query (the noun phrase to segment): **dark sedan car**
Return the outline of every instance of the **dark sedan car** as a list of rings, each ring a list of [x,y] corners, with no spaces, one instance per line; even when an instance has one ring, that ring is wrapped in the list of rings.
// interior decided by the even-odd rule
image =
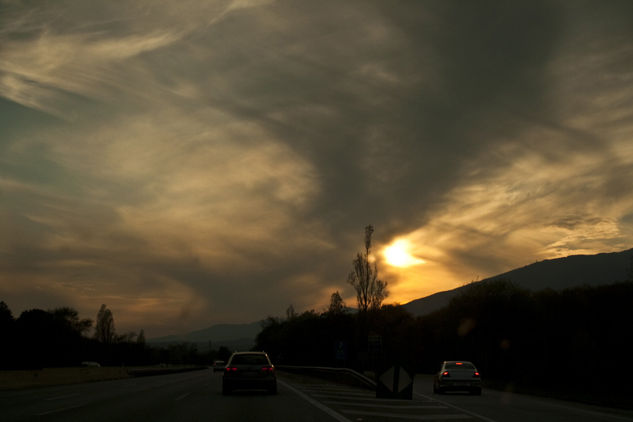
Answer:
[[[472,394],[481,395],[482,388],[480,374],[473,363],[466,361],[444,361],[440,370],[435,376],[433,388],[434,393],[443,393],[447,391],[467,391]]]
[[[235,352],[230,358],[224,370],[222,390],[223,394],[228,394],[235,390],[242,389],[264,389],[273,394],[277,394],[277,383],[275,370],[268,356],[265,352]]]

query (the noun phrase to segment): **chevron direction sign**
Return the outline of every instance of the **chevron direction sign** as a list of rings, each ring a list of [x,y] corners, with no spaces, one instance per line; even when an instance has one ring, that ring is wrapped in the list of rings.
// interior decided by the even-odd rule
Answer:
[[[412,400],[413,384],[414,375],[400,366],[395,364],[379,375],[376,390],[376,398],[386,398],[405,399]]]

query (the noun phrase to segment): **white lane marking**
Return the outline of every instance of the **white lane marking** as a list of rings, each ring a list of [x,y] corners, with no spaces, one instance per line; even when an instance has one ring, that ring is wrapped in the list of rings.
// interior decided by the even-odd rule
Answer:
[[[277,382],[289,389],[302,398],[319,409],[323,411],[335,419],[340,422],[351,422],[350,420],[337,412],[322,404],[303,393],[290,385],[289,384],[278,379]]]
[[[175,399],[175,401],[179,401],[183,399],[192,393],[188,392],[186,393],[185,393],[179,396]]]
[[[471,416],[461,414],[441,414],[419,415],[411,415],[391,413],[381,413],[366,411],[359,411],[344,409],[341,411],[348,414],[363,415],[375,417],[376,416],[388,418],[404,419],[421,420],[443,420],[470,419]]]
[[[414,401],[402,399],[378,399],[374,396],[366,397],[353,397],[337,396],[331,398],[340,399],[347,399],[357,401],[367,401],[385,403],[404,403],[402,404],[411,403],[436,403],[433,401],[426,400],[424,401]]]
[[[301,385],[302,390],[316,391],[331,392],[347,392],[354,393],[358,392],[358,389],[338,387],[328,386]]]
[[[67,398],[74,397],[79,395],[79,393],[70,393],[72,394],[68,394],[59,396],[51,397],[44,400],[50,401],[59,400]]]
[[[326,398],[339,398],[343,396],[345,397],[356,398],[371,398],[375,399],[375,395],[369,394],[356,393],[338,394],[337,394],[315,393],[311,395],[315,397]]]
[[[58,413],[77,408],[84,406],[85,405],[73,405],[75,406],[70,406],[62,408],[52,410],[36,414],[36,416],[42,416]]]
[[[447,406],[458,410],[474,417],[479,418],[487,422],[497,422],[491,419],[475,413],[459,407],[444,401],[434,398],[432,398],[423,394],[415,392],[414,394],[420,397],[422,397],[428,400],[434,401]]]
[[[367,403],[357,403],[342,401],[325,401],[322,403],[329,405],[354,406],[361,406],[367,408],[374,408],[397,409],[405,410],[420,409],[445,409],[448,407],[439,405],[438,406],[430,405],[409,405],[405,404],[397,405],[384,404],[374,403],[375,404]]]

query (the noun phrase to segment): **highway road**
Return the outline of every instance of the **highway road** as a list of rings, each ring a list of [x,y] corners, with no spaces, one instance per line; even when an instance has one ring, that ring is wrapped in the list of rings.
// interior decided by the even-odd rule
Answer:
[[[484,421],[488,422],[517,421],[571,421],[578,422],[599,421],[612,422],[633,421],[633,414],[583,406],[519,395],[486,390],[481,397],[458,394],[432,395],[429,377],[417,377],[414,386],[414,401],[376,399],[372,391],[295,375],[279,373],[279,394],[271,395],[257,391],[245,391],[226,396],[221,395],[221,373],[214,374],[209,370],[177,374],[14,391],[0,391],[0,420],[5,422],[20,421],[175,421],[364,421]]]
[[[441,395],[432,394],[432,376],[417,376],[414,381],[414,396],[418,399],[432,399],[441,404],[449,406],[471,415],[476,420],[481,420],[489,422],[587,422],[612,422],[633,421],[633,411],[605,408],[545,398],[488,389],[483,390],[482,396],[472,396],[460,393],[449,393]]]

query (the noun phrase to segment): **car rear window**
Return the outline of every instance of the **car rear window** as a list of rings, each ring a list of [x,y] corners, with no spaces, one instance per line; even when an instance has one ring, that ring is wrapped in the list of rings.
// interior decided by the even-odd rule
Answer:
[[[253,365],[267,365],[269,364],[268,360],[265,355],[259,354],[244,354],[240,355],[236,355],[232,357],[231,364],[234,365],[240,364]]]
[[[446,369],[475,369],[474,365],[470,363],[464,362],[460,363],[447,363],[445,366]]]

